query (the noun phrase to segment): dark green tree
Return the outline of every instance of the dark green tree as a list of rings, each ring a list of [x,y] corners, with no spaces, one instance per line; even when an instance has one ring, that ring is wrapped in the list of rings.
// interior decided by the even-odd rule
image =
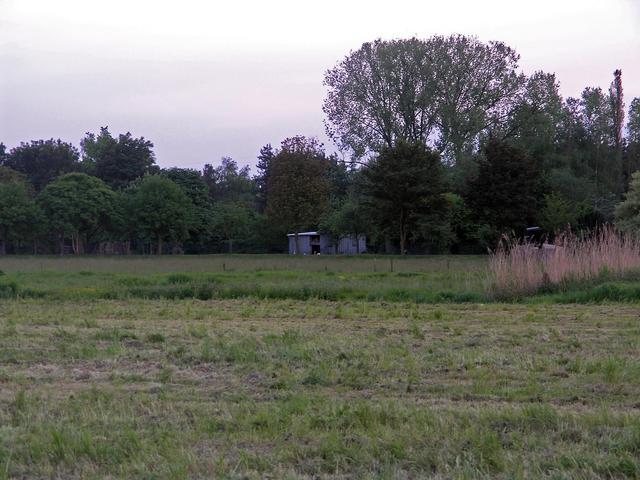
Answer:
[[[610,103],[600,87],[594,88],[586,87],[582,93],[581,102],[581,119],[585,129],[587,142],[585,150],[587,157],[588,164],[591,168],[598,197],[603,197],[616,188],[616,183],[621,165],[617,165],[613,146],[615,141],[612,126],[612,120],[613,114]]]
[[[333,198],[342,199],[351,193],[355,194],[354,186],[355,178],[357,170],[354,165],[345,162],[339,159],[336,154],[328,155],[329,166],[327,172],[327,178],[329,182],[330,192],[330,196]]]
[[[627,232],[640,237],[640,171],[633,173],[631,184],[629,189],[625,196],[624,201],[617,205],[615,210],[616,222],[616,226],[622,231]]]
[[[362,171],[364,177],[363,192],[372,217],[380,230],[389,229],[389,233],[397,235],[401,254],[405,254],[409,241],[418,230],[418,226],[425,216],[432,215],[442,212],[445,205],[444,198],[443,173],[439,155],[427,148],[424,144],[400,141],[393,147],[388,147]]]
[[[0,178],[0,255],[6,255],[8,244],[33,239],[34,232],[41,219],[40,212],[32,196],[32,187],[17,176],[13,178]],[[9,168],[0,167],[5,174]]]
[[[37,199],[51,231],[55,234],[59,244],[59,252],[64,254],[64,241],[71,238],[73,253],[78,254],[85,253],[92,240],[99,234],[107,230],[114,212],[116,199],[113,190],[101,180],[83,173],[72,173],[61,176],[46,186]]]
[[[257,158],[257,162],[256,167],[258,172],[254,178],[257,192],[257,206],[260,213],[264,212],[266,208],[268,196],[268,181],[271,168],[271,163],[275,154],[274,150],[270,143],[261,148],[260,152]]]
[[[223,157],[219,166],[215,167],[209,164],[205,165],[202,173],[204,181],[208,185],[211,199],[215,202],[220,201],[237,201],[245,203],[255,203],[256,193],[256,186],[250,175],[250,168],[247,166],[240,168],[236,161],[228,157]]]
[[[514,231],[519,234],[523,233],[525,228],[535,224],[544,201],[545,187],[540,165],[522,149],[505,142],[491,138],[484,150],[484,156],[480,159],[478,175],[470,184],[470,188],[466,200],[467,204],[474,212],[478,223],[488,225],[492,232],[488,241],[490,246],[493,241],[497,241],[500,234]]]
[[[365,234],[371,227],[369,213],[364,206],[361,197],[354,191],[353,191],[341,198],[334,198],[330,203],[330,205],[321,216],[319,224],[319,230],[330,235],[333,239],[335,245],[341,239],[352,235],[356,239]],[[356,244],[357,248],[356,253],[361,253],[359,250],[360,245],[358,241]]]
[[[153,143],[143,137],[135,138],[129,132],[120,135],[116,138],[112,136],[107,127],[101,127],[99,135],[88,132],[81,142],[84,167],[86,171],[99,178],[113,188],[118,190],[126,187],[133,181],[149,173],[157,173],[158,169],[155,163],[155,156],[153,152]]]
[[[13,182],[23,183],[28,186],[29,189],[33,190],[33,186],[29,182],[26,175],[11,168],[4,166],[0,166],[0,183],[4,183]]]
[[[541,212],[542,216],[540,221],[547,230],[552,231],[552,224],[556,224],[555,228],[564,227],[570,222],[572,227],[579,230],[590,227],[584,221],[591,216],[596,195],[593,179],[588,176],[578,174],[568,166],[561,168],[555,168],[546,173],[546,179],[549,189],[550,201],[545,201],[545,206]],[[560,226],[559,222],[560,218],[564,218]],[[549,220],[557,218],[558,222]]]
[[[160,256],[163,252],[163,246],[166,241],[181,242],[187,238],[194,222],[194,209],[193,204],[180,186],[171,180],[161,175],[149,175],[144,177],[134,190],[129,205],[131,210],[129,214],[135,223],[137,233],[147,240],[156,243],[156,253]]]
[[[322,146],[316,139],[297,136],[283,140],[281,147],[271,162],[271,170],[268,183],[269,195],[267,205],[267,214],[272,221],[295,234],[296,250],[299,253],[298,234],[306,228],[317,228],[321,215],[329,201],[329,184],[326,173],[330,166]]]
[[[629,110],[627,127],[628,133],[628,141],[631,143],[640,143],[640,98],[635,98],[631,101]]]
[[[240,202],[226,201],[219,201],[214,205],[212,213],[212,229],[223,241],[227,243],[227,252],[231,254],[234,250],[234,241],[246,238],[249,234],[249,229],[252,224],[253,212],[247,205]]]
[[[443,207],[438,210],[433,210],[421,216],[416,224],[415,243],[423,253],[458,253],[462,252],[475,253],[475,237],[477,233],[477,226],[473,222],[469,211],[460,195],[450,192],[444,192],[442,196]]]
[[[540,161],[541,165],[549,168],[554,166],[551,162],[554,158],[558,132],[563,116],[563,100],[559,92],[559,85],[554,74],[538,71],[527,78],[522,96],[513,108],[509,120],[505,125],[506,131],[500,136],[504,139],[509,139],[515,144],[524,149],[532,156]]]
[[[32,141],[28,143],[22,143],[17,147],[13,148],[3,160],[2,165],[25,174],[29,181],[37,191],[41,191],[52,179],[64,174],[80,170],[79,154],[76,148],[69,143],[52,139]]]
[[[576,208],[576,204],[564,198],[561,194],[556,192],[544,195],[544,205],[539,214],[539,225],[547,231],[552,233],[564,230],[568,228],[575,228],[578,224],[579,219],[583,212],[578,208]]]
[[[180,186],[193,205],[193,222],[190,228],[189,237],[185,242],[185,248],[188,252],[201,253],[206,249],[211,236],[212,224],[213,218],[212,205],[207,184],[199,171],[194,169],[178,168],[173,167],[162,171],[162,175],[165,176]]]
[[[634,98],[630,104],[628,115],[627,132],[627,140],[623,154],[623,176],[626,188],[630,185],[632,173],[640,170],[640,98]]]

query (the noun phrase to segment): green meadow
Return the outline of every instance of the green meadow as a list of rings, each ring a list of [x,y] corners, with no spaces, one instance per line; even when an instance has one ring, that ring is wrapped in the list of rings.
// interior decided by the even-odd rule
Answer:
[[[300,257],[257,255],[251,256],[136,257],[114,257],[110,258],[90,257],[68,258],[53,257],[11,258],[0,264],[4,275],[0,276],[0,296],[12,298],[47,298],[61,300],[146,298],[151,299],[170,299],[195,298],[203,300],[236,298],[285,299],[363,300],[412,301],[420,303],[446,301],[478,301],[483,299],[487,282],[486,259],[482,257],[414,257],[410,258],[390,257]]]
[[[276,478],[595,479],[640,478],[640,299],[638,278],[609,279],[505,303],[495,302],[487,288],[486,257],[291,257],[263,256],[145,257],[6,257],[0,264],[0,478]]]

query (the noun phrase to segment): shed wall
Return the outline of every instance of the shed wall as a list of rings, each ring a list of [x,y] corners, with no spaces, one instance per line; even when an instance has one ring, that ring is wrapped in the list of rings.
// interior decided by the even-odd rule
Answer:
[[[353,236],[341,238],[336,244],[329,235],[320,235],[320,240],[319,244],[320,250],[320,254],[327,255],[337,254],[348,255],[353,255],[366,252],[366,237],[362,234],[358,239],[359,249]],[[313,250],[310,235],[299,235],[299,240],[300,254],[305,255],[311,255]],[[288,237],[289,254],[296,254],[295,247],[295,238],[293,235]]]
[[[306,255],[311,254],[310,236],[298,236],[299,242],[298,240],[300,250],[299,254]],[[295,247],[296,246],[295,241],[295,237],[293,236],[288,237],[289,241],[289,254],[296,254]]]

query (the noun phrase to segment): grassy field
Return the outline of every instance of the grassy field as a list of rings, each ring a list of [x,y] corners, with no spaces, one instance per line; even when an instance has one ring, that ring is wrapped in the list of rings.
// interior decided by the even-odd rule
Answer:
[[[258,255],[248,256],[210,256],[124,257],[6,257],[0,261],[0,298],[47,298],[52,300],[159,299],[185,299],[194,298],[202,300],[243,298],[308,300],[319,299],[337,301],[357,300],[426,303],[482,303],[505,299],[503,295],[496,295],[491,288],[491,279],[487,271],[487,258],[478,256],[408,257],[299,257]],[[559,303],[627,302],[640,303],[640,271],[630,271],[623,276],[604,275],[586,284],[566,285],[562,288],[547,289],[527,297],[508,299],[512,301]]]
[[[0,268],[5,272],[33,272],[52,271],[69,273],[86,272],[96,273],[101,272],[140,274],[183,272],[199,272],[203,273],[281,271],[353,273],[373,273],[396,272],[424,273],[443,272],[455,274],[484,271],[487,261],[487,256],[449,256],[445,255],[429,256],[378,256],[370,255],[348,256],[333,256],[251,255],[236,255],[126,256],[9,256],[0,259]]]
[[[61,259],[46,258],[46,268],[37,267],[38,258],[1,260],[2,282],[28,295],[7,296],[0,303],[0,478],[539,478],[572,479],[640,478],[640,309],[635,301],[561,304],[548,295],[534,302],[509,304],[479,301],[432,303],[398,294],[439,291],[484,295],[484,258],[395,259],[394,272],[367,271],[373,259],[332,259],[343,271],[291,263],[290,270],[273,272],[240,257],[205,257],[195,273],[189,273],[197,257],[172,257],[154,265],[152,259]],[[339,298],[292,295],[305,281],[308,288],[338,284]],[[224,285],[201,297],[156,292],[201,286]],[[243,264],[224,272],[204,270],[205,262]],[[274,292],[279,283],[283,295],[249,295],[252,287]],[[244,286],[245,294],[225,298],[220,292]],[[620,282],[619,288],[635,289],[635,283]],[[359,298],[357,291],[384,293]]]

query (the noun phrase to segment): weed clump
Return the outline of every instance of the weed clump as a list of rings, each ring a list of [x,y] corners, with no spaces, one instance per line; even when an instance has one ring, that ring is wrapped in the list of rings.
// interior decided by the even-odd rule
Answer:
[[[165,336],[159,333],[152,333],[147,335],[146,340],[151,343],[164,343],[165,341]]]
[[[175,273],[177,274],[172,274],[168,275],[167,279],[167,283],[172,284],[180,284],[192,282],[192,277],[186,274],[182,273]]]

